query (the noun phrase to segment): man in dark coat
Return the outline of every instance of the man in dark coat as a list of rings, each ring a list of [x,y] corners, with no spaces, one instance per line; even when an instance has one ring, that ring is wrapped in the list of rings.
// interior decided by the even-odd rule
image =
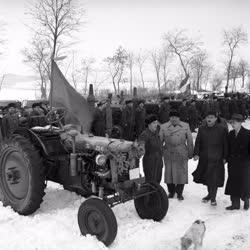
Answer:
[[[99,102],[98,103],[96,108],[95,108],[92,125],[92,133],[97,136],[105,136],[105,132],[106,128],[105,123],[105,114],[104,110],[106,102],[107,101],[101,101]]]
[[[127,140],[134,140],[134,135],[135,121],[134,108],[133,101],[131,100],[126,100],[125,104],[126,104],[125,108],[122,111],[122,124],[124,132],[124,139]]]
[[[185,99],[183,99],[182,103],[179,108],[180,120],[184,122],[188,123],[189,120],[188,115],[188,111],[187,100]]]
[[[158,124],[157,117],[154,115],[150,115],[146,120],[146,125],[147,127],[142,133],[139,137],[138,141],[143,142],[144,142],[145,146],[145,153],[143,159],[143,169],[145,176],[145,181],[148,182],[153,182],[160,183],[162,176],[163,161],[162,158],[162,144],[157,127],[158,129]]]
[[[191,104],[188,109],[188,116],[189,124],[191,132],[195,132],[195,130],[198,126],[199,118],[198,111],[196,107],[196,103],[194,99],[193,101],[192,99]]]
[[[135,135],[137,139],[141,133],[145,130],[145,123],[146,111],[144,107],[144,100],[139,100],[138,105],[138,106],[135,111]]]
[[[230,99],[229,106],[230,117],[231,119],[232,115],[236,113],[237,115],[239,112],[239,110],[237,102],[237,97],[234,96],[231,100]]]
[[[240,114],[234,114],[232,117],[232,124],[233,130],[229,132],[228,141],[228,147],[229,151],[228,158],[228,178],[225,191],[225,195],[230,195],[232,205],[225,208],[228,210],[240,209],[240,199],[244,200],[244,209],[247,210],[249,209],[250,185],[250,131],[241,126],[244,117]]]
[[[220,104],[221,116],[222,117],[227,120],[231,119],[230,118],[229,104],[229,100],[227,96],[224,96],[226,97],[222,100],[221,100]]]
[[[169,121],[169,115],[171,108],[169,101],[170,101],[169,97],[167,96],[166,95],[163,99],[163,101],[160,106],[159,113],[159,122],[163,124],[164,123]]]
[[[224,177],[225,173],[224,166],[225,160],[227,156],[227,133],[224,127],[219,125],[216,122],[217,118],[214,111],[209,111],[206,117],[207,126],[202,126],[199,128],[197,137],[195,142],[194,153],[194,160],[200,159],[196,170],[193,172],[194,182],[203,184],[207,186],[208,190],[208,195],[202,199],[203,202],[207,202],[211,199],[211,205],[215,206],[217,205],[216,200],[217,188],[223,186],[224,182]]]

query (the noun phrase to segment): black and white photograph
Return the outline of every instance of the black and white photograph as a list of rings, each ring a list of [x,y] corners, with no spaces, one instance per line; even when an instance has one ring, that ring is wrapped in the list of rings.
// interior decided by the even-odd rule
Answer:
[[[250,250],[250,66],[250,0],[0,0],[0,250],[101,250]]]

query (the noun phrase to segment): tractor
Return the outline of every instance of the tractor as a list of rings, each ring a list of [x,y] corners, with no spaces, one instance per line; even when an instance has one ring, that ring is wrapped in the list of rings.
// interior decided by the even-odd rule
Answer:
[[[120,139],[114,139],[106,137],[98,137],[91,134],[81,133],[74,124],[61,126],[61,122],[66,112],[59,112],[56,108],[48,112],[45,118],[48,125],[43,127],[39,126],[31,127],[20,127],[8,138],[1,142],[0,151],[0,199],[4,206],[8,206],[21,215],[30,215],[38,209],[43,200],[47,181],[52,181],[60,184],[66,189],[87,198],[78,209],[78,224],[82,235],[94,235],[107,246],[113,242],[117,234],[117,220],[111,207],[134,199],[135,208],[140,218],[161,221],[165,216],[168,210],[168,198],[164,189],[158,183],[146,183],[145,178],[141,176],[139,168],[139,159],[144,155],[144,145],[138,142],[127,141]]]

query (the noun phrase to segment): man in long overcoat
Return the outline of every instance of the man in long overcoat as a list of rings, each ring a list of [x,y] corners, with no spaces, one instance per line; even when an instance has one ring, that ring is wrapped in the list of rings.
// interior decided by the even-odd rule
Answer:
[[[225,208],[228,210],[240,209],[240,199],[244,200],[244,209],[247,210],[249,209],[250,185],[250,131],[241,126],[244,117],[240,114],[234,114],[232,117],[232,124],[233,130],[230,131],[228,138],[228,178],[225,191],[225,195],[230,195],[232,205]]]
[[[160,136],[163,142],[163,154],[165,166],[165,183],[167,184],[169,192],[169,198],[173,198],[176,192],[179,200],[184,200],[183,193],[184,185],[188,183],[188,159],[192,158],[193,154],[193,141],[191,132],[188,124],[180,121],[180,114],[176,111],[170,111],[170,121],[161,125]]]
[[[160,137],[159,137],[157,116],[153,115],[150,115],[146,120],[146,124],[147,128],[143,131],[141,135],[139,136],[138,141],[144,142],[145,146],[145,153],[143,157],[143,168],[146,182],[153,182],[160,183],[162,175],[163,160],[162,159],[162,143]]]
[[[197,169],[193,172],[194,182],[203,184],[207,186],[208,190],[208,195],[202,199],[203,202],[207,202],[211,199],[211,205],[215,206],[217,205],[216,200],[217,188],[223,186],[225,173],[224,166],[225,160],[227,156],[227,132],[225,128],[217,123],[217,119],[215,111],[209,111],[206,117],[207,124],[199,128],[197,136],[195,143],[194,152],[194,160],[199,160],[198,164]]]

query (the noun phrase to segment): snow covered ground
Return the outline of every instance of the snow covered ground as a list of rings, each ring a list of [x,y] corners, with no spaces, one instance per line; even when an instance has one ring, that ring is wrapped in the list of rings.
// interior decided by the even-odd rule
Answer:
[[[129,202],[113,208],[118,222],[118,233],[116,239],[109,249],[114,250],[174,250],[180,249],[180,238],[190,226],[194,220],[199,219],[205,220],[207,229],[204,241],[204,245],[203,249],[210,250],[231,250],[235,249],[242,250],[250,250],[250,210],[226,211],[224,208],[230,204],[229,197],[224,195],[224,187],[219,190],[217,198],[218,206],[213,208],[209,203],[205,204],[201,202],[201,198],[206,195],[206,187],[193,183],[191,174],[198,163],[190,160],[189,165],[189,184],[185,186],[184,194],[185,200],[179,202],[176,198],[170,200],[169,211],[163,221],[159,223],[148,220],[141,220],[138,216],[134,208],[133,202]],[[85,199],[75,194],[64,190],[61,186],[54,183],[49,183],[46,191],[46,195],[40,209],[34,215],[26,217],[21,216],[14,212],[8,207],[3,207],[0,201],[0,250],[91,250],[106,249],[106,247],[92,236],[82,237],[80,233],[77,222],[77,214],[79,206]],[[250,122],[245,123],[245,127],[250,128]],[[165,183],[161,183],[165,189]]]

